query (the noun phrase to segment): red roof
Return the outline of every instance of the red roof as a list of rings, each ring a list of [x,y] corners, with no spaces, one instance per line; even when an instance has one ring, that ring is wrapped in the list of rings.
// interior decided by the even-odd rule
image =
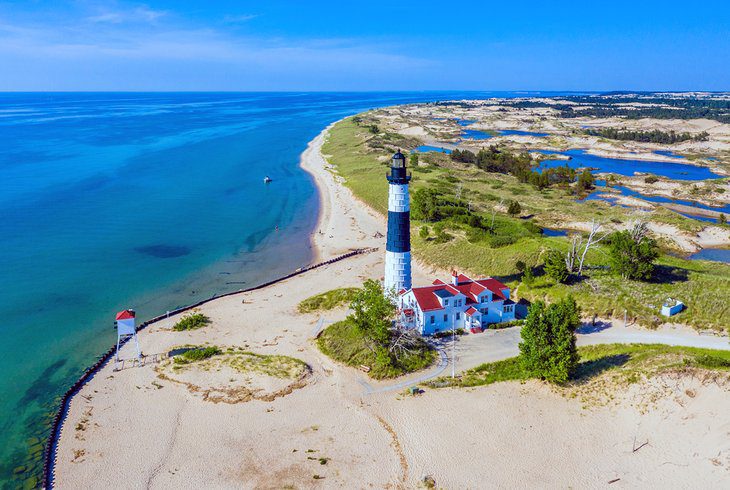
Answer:
[[[493,293],[496,298],[504,300],[506,297],[503,291],[509,289],[506,285],[497,280],[492,278],[485,279],[476,281],[479,285],[483,286],[488,289]]]
[[[135,314],[134,310],[124,310],[122,311],[117,313],[116,316],[116,320],[132,319],[135,318]]]
[[[472,306],[473,307],[468,308],[465,313],[466,314],[470,316],[471,316],[478,311],[477,309]]]
[[[412,290],[416,300],[422,311],[430,311],[443,309],[438,298],[434,293],[440,290],[446,290],[455,296],[460,293],[467,297],[466,304],[475,303],[479,302],[478,298],[480,294],[487,290],[491,291],[493,295],[493,300],[505,300],[506,296],[503,290],[508,290],[507,286],[495,279],[490,278],[474,281],[461,273],[457,278],[459,284],[456,286],[444,283],[438,279],[430,286],[413,288]]]

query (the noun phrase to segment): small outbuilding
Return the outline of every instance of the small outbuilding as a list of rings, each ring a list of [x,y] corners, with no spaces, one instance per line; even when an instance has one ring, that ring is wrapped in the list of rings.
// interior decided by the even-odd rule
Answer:
[[[683,311],[684,307],[684,302],[675,299],[669,298],[664,302],[661,311],[661,315],[668,317],[675,315]]]

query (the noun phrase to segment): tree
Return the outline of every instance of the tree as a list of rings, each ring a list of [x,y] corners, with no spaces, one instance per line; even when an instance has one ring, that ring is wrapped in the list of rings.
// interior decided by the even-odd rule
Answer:
[[[419,154],[415,151],[410,153],[409,160],[409,165],[410,167],[414,167],[418,166],[419,160]]]
[[[522,282],[529,286],[530,285],[531,285],[534,280],[534,276],[533,269],[531,266],[527,266],[524,271],[523,277],[522,278]]]
[[[430,236],[430,231],[428,227],[428,226],[425,225],[421,227],[419,233],[420,237],[425,240]]]
[[[584,169],[580,175],[577,182],[577,187],[581,190],[585,191],[593,188],[595,180],[592,173],[588,169]]]
[[[518,201],[512,200],[509,205],[508,209],[508,213],[513,217],[519,214],[522,210],[521,206]]]
[[[727,219],[725,214],[724,213],[720,213],[718,217],[718,224],[722,225],[727,224]]]
[[[521,260],[517,260],[515,263],[515,266],[518,272],[524,272],[526,267],[526,266],[525,262]]]
[[[364,284],[362,290],[357,293],[350,306],[353,312],[348,318],[356,328],[369,343],[369,347],[378,355],[381,349],[387,350],[390,338],[390,330],[395,313],[395,306],[386,295],[380,283],[369,278]]]
[[[646,236],[646,224],[638,224],[631,230],[615,232],[611,235],[610,246],[610,254],[613,271],[626,279],[639,280],[649,280],[654,272],[654,261],[659,257],[659,253],[656,241]]]
[[[569,276],[569,272],[566,267],[565,257],[564,254],[557,250],[550,250],[546,256],[544,268],[547,275],[560,283],[565,283]]]
[[[580,323],[580,310],[573,298],[569,297],[559,302],[546,306],[544,302],[538,300],[530,306],[527,317],[521,331],[522,341],[519,345],[520,353],[520,359],[524,368],[530,375],[555,383],[566,383],[574,373],[579,360],[579,355],[577,351],[575,332]]]

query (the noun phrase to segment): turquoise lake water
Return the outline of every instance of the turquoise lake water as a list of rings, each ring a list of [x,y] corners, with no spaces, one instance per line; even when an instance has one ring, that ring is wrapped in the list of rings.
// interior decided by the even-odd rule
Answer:
[[[222,292],[244,288],[284,274],[312,260],[309,239],[317,218],[318,200],[312,179],[298,167],[300,154],[327,123],[369,108],[412,102],[513,95],[507,93],[423,92],[419,93],[115,93],[0,94],[0,236],[0,268],[3,280],[1,300],[3,342],[0,346],[0,434],[4,443],[0,451],[0,480],[10,487],[37,474],[42,439],[46,436],[49,411],[54,410],[57,398],[114,340],[113,313],[132,306],[141,320]],[[274,181],[263,185],[265,174]]]

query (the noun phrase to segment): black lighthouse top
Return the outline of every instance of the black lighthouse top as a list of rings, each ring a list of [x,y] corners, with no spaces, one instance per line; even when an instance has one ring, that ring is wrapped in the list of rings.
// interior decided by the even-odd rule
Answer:
[[[406,170],[406,158],[399,149],[392,157],[391,169],[390,174],[386,174],[387,180],[392,184],[406,184],[410,181],[411,177]]]

